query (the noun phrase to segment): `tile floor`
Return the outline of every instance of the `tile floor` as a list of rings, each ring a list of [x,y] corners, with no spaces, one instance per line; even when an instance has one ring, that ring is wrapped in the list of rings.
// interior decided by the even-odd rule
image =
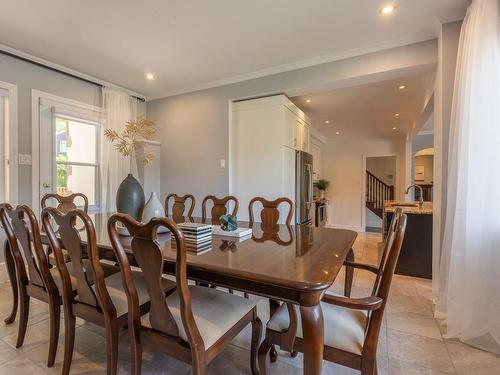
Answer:
[[[487,375],[500,374],[500,357],[475,349],[456,341],[442,339],[440,324],[432,317],[431,284],[428,280],[397,276],[394,280],[379,343],[378,360],[379,374],[402,375]],[[23,348],[15,349],[17,323],[7,326],[2,321],[10,309],[11,296],[8,284],[0,284],[0,370],[0,375],[35,374],[60,374],[61,369],[64,337],[62,333],[55,366],[49,370],[45,365],[47,353],[48,321],[47,305],[32,300],[29,323],[25,342]],[[105,342],[103,329],[79,320],[71,374],[105,374]],[[209,367],[209,374],[250,374],[249,363],[250,329],[246,329],[233,342]],[[187,374],[191,373],[190,366],[145,348],[143,359],[143,374]],[[356,259],[377,264],[379,256],[379,234],[361,233],[355,245]],[[301,375],[302,357],[291,358],[285,353],[280,353],[278,362],[271,366],[272,374]],[[355,274],[354,296],[362,296],[369,293],[374,278],[362,271]],[[122,332],[120,349],[119,374],[129,374],[128,352],[126,332]],[[340,366],[325,362],[323,374],[358,374],[359,372]],[[261,299],[259,303],[259,314],[264,321],[269,317],[267,300]],[[343,275],[339,275],[339,282],[331,287],[337,292],[341,292]]]

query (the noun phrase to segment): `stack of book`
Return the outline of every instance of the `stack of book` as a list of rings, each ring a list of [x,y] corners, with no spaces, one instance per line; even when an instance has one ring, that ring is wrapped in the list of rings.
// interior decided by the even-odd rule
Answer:
[[[188,251],[192,251],[198,253],[204,252],[210,250],[212,246],[212,225],[197,223],[186,222],[178,224],[179,229],[183,232],[187,249]],[[172,237],[172,244],[176,243],[174,237]]]

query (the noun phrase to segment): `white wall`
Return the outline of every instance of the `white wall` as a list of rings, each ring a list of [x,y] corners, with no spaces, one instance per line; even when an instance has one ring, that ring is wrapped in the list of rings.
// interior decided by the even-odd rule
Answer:
[[[416,156],[415,159],[415,166],[423,166],[424,168],[424,181],[414,181],[417,183],[421,183],[430,184],[432,183],[434,179],[433,174],[433,170],[434,156],[432,155],[423,155],[421,156]]]
[[[384,156],[382,157],[368,157],[366,160],[366,170],[374,175],[386,184],[390,186],[395,184],[396,166],[396,156]]]
[[[401,198],[404,191],[405,159],[405,142],[403,138],[391,138],[387,139],[371,138],[365,138],[345,139],[341,137],[337,139],[329,140],[324,147],[323,175],[331,184],[328,193],[331,200],[331,211],[329,225],[342,228],[348,228],[360,231],[364,230],[363,220],[366,211],[363,203],[364,187],[363,156],[389,155],[393,154],[397,155],[396,198]]]

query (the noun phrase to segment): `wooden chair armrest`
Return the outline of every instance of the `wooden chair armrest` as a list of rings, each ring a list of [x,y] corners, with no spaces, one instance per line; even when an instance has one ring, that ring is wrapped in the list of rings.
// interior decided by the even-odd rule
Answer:
[[[373,296],[361,298],[351,298],[340,296],[325,294],[322,299],[323,302],[347,308],[358,310],[365,310],[370,311],[379,309],[382,305],[383,301],[381,298]]]
[[[344,260],[344,266],[349,267],[351,267],[365,270],[376,274],[379,272],[379,268],[375,266],[363,263],[354,262],[346,260],[345,262]]]

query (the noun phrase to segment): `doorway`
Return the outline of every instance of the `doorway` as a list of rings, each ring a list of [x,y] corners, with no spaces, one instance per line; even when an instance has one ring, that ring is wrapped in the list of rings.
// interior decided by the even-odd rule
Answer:
[[[372,232],[381,233],[383,226],[383,214],[384,202],[388,200],[394,200],[396,182],[397,162],[395,154],[385,156],[367,156],[365,159],[365,186],[364,199],[365,221],[365,231]]]

